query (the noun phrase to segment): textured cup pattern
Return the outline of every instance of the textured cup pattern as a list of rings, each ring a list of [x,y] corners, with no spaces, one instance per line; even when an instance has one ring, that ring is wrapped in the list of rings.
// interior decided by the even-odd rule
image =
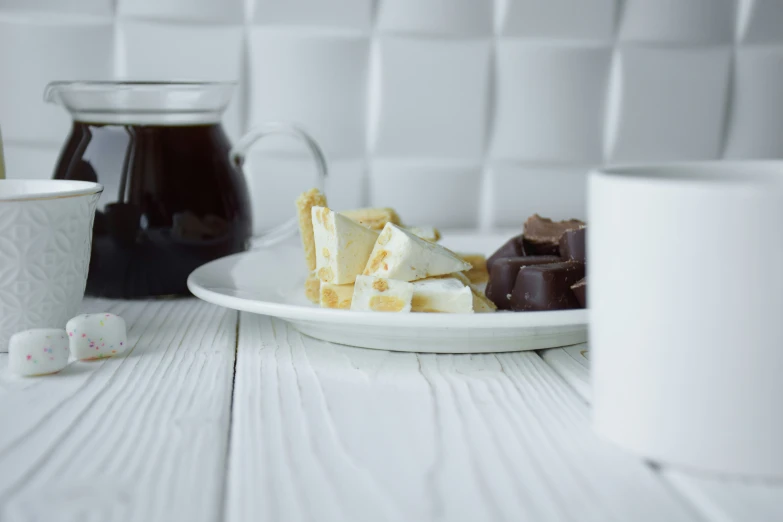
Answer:
[[[63,328],[67,320],[79,313],[89,267],[93,220],[99,194],[81,196],[0,203],[0,351],[7,352],[9,337],[19,331],[34,328]]]

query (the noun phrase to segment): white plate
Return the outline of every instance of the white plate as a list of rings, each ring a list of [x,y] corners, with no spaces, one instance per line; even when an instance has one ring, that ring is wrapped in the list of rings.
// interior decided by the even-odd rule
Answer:
[[[583,310],[520,313],[502,312],[491,314],[406,314],[358,312],[318,308],[304,297],[305,270],[301,246],[296,239],[265,249],[238,254],[213,261],[195,270],[188,279],[188,287],[193,294],[206,301],[228,308],[282,318],[306,335],[327,341],[359,347],[410,352],[473,353],[520,351],[564,346],[586,342],[587,311]],[[461,252],[491,253],[511,235],[488,235],[463,234],[444,237],[444,245]]]

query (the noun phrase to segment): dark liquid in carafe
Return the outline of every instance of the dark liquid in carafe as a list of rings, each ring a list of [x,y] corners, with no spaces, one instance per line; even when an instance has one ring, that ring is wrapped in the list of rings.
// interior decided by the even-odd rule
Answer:
[[[91,260],[86,292],[91,295],[118,298],[187,294],[186,280],[191,271],[208,261],[244,250],[251,233],[251,215],[244,176],[228,161],[229,143],[220,125],[165,126],[143,125],[109,125],[75,122],[70,137],[62,152],[54,177],[58,179],[97,181],[105,186],[95,217]]]

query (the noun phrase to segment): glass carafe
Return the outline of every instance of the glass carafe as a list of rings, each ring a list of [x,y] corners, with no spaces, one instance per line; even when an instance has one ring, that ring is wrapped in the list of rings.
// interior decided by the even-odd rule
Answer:
[[[247,187],[241,167],[247,150],[255,141],[269,134],[289,134],[303,140],[313,154],[319,173],[318,186],[322,186],[327,168],[320,148],[307,134],[292,125],[268,124],[250,132],[232,149],[219,121],[231,98],[234,84],[224,82],[201,83],[97,82],[54,82],[47,87],[44,99],[67,108],[74,120],[71,132],[61,152],[54,174],[55,178],[101,182],[105,189],[95,218],[92,253],[87,289],[89,295],[122,298],[188,294],[186,283],[189,273],[205,262],[247,249],[251,238],[251,208]],[[296,220],[292,219],[258,239],[258,244],[273,243],[296,232]]]

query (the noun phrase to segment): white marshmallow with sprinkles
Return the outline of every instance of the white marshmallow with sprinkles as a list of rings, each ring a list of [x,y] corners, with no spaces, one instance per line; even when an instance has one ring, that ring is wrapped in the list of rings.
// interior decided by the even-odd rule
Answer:
[[[96,314],[86,314],[77,316],[68,321],[66,328],[70,343],[70,351],[77,359],[84,360],[100,359],[122,354],[128,347],[125,321],[121,317],[108,313],[98,313]]]
[[[69,338],[63,329],[40,328],[21,331],[11,336],[8,347],[9,355],[9,369],[14,373],[24,376],[33,376],[57,373],[68,365],[69,353]]]

